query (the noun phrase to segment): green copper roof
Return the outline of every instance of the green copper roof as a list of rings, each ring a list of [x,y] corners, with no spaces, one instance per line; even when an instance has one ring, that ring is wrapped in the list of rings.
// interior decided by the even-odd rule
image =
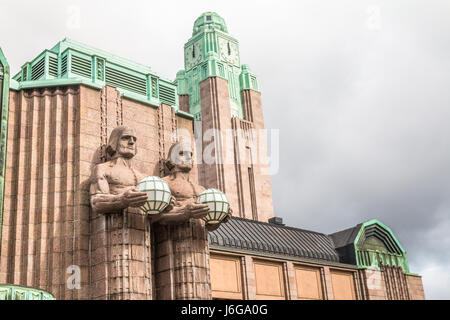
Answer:
[[[108,85],[115,87],[125,96],[157,107],[162,103],[171,105],[178,111],[178,97],[176,85],[156,74],[148,67],[92,47],[66,38],[50,49],[44,51],[30,62],[25,63],[19,73],[14,76],[13,89],[55,86],[79,83],[98,88]]]
[[[381,264],[386,265],[401,267],[404,273],[409,273],[409,267],[406,252],[401,245],[390,229],[378,220],[374,219],[367,222],[363,223],[354,241],[355,253],[357,265],[361,268],[369,267],[374,268],[378,268]]]
[[[0,301],[3,300],[55,300],[53,295],[47,291],[36,288],[23,286],[4,284],[0,284]]]
[[[227,27],[224,19],[214,12],[205,12],[195,21],[193,31],[193,37],[197,34],[206,30],[215,29],[217,29],[223,32],[228,33]]]
[[[374,219],[345,230],[334,233],[330,235],[343,262],[355,264],[360,268],[369,268],[379,270],[384,265],[401,267],[404,273],[409,273],[409,267],[406,252],[403,248],[398,240],[390,229],[378,220]]]

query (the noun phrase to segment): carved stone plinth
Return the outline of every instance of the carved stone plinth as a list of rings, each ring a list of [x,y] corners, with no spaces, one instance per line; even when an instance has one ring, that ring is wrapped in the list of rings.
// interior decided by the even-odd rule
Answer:
[[[132,208],[127,208],[121,214],[96,215],[92,222],[94,235],[92,245],[91,262],[93,273],[91,299],[125,300],[132,299],[148,300],[152,299],[151,266],[150,235],[150,224],[147,218]]]
[[[155,286],[154,299],[165,300],[188,300],[199,299],[206,300],[211,299],[211,289],[209,269],[209,248],[207,238],[207,232],[203,221],[198,219],[192,219],[187,222],[176,225],[163,225],[157,224],[153,225],[154,245],[154,255],[155,261],[154,268]]]

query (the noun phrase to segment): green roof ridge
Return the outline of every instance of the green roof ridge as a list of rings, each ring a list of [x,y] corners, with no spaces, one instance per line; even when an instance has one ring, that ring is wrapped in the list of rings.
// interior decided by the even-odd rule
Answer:
[[[379,263],[382,263],[386,265],[401,267],[404,273],[409,273],[409,266],[406,252],[390,228],[385,225],[380,221],[376,219],[372,219],[362,224],[360,229],[353,243],[355,252],[356,262],[359,268],[372,268],[379,269]],[[365,238],[365,228],[374,225],[385,231],[386,235],[384,238],[387,243],[397,247],[400,251],[399,253],[389,252],[383,252],[378,250],[366,249],[361,248],[359,244],[360,240]]]
[[[12,88],[18,90],[25,88],[31,88],[64,85],[76,83],[82,84],[97,88],[109,85],[117,88],[124,96],[156,106],[165,103],[172,106],[178,111],[178,99],[177,86],[170,80],[161,77],[149,67],[118,56],[68,38],[64,38],[51,48],[43,51],[30,62],[25,63],[22,67],[20,72],[13,77]]]
[[[68,48],[73,48],[82,51],[91,55],[95,55],[109,60],[114,63],[125,66],[129,68],[136,69],[143,69],[147,73],[151,73],[157,75],[156,73],[152,71],[151,67],[135,62],[131,60],[108,52],[86,44],[77,41],[66,37],[61,41],[56,44],[50,51],[57,53],[64,52]]]

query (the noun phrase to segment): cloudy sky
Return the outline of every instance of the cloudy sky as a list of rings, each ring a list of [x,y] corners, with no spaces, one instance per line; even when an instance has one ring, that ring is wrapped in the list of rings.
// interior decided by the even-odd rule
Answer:
[[[450,3],[446,0],[400,1],[356,0],[234,1],[131,1],[17,1],[0,2],[0,44],[10,63],[13,73],[17,72],[22,64],[66,37],[91,45],[149,66],[161,76],[172,79],[183,66],[183,45],[191,37],[194,20],[204,11],[216,11],[225,19],[230,33],[240,41],[241,61],[249,65],[259,78],[267,128],[280,129],[280,170],[272,179],[275,214],[284,218],[288,225],[331,233],[376,217],[391,228],[408,252],[411,271],[422,274],[427,298],[450,299],[450,253],[450,124]]]

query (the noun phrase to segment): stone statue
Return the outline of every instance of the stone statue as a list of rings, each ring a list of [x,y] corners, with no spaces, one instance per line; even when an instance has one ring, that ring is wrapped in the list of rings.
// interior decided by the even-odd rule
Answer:
[[[196,203],[198,196],[206,189],[194,182],[191,173],[193,166],[192,158],[193,154],[190,144],[183,142],[178,142],[171,146],[169,150],[169,159],[167,159],[165,165],[169,172],[168,176],[163,178],[168,184],[174,200],[173,207],[170,212],[174,217],[168,217],[168,213],[163,213],[158,215],[153,218],[154,222],[159,221],[164,218],[160,223],[175,222],[183,222],[191,218],[197,219],[202,218],[208,214],[209,209],[208,205]],[[218,228],[221,224],[206,224],[207,231],[213,231]],[[228,222],[232,213],[231,207],[228,215],[222,222]]]
[[[91,253],[103,278],[98,281],[101,294],[111,299],[125,299],[130,298],[129,288],[131,284],[128,275],[130,264],[136,266],[134,272],[138,273],[139,298],[211,299],[211,286],[209,274],[209,252],[207,232],[217,229],[221,224],[206,225],[201,218],[207,216],[209,209],[208,205],[197,203],[197,198],[204,189],[196,183],[192,176],[192,149],[186,143],[176,143],[169,149],[169,159],[165,162],[169,173],[164,179],[168,183],[172,193],[171,203],[162,213],[146,215],[140,208],[147,200],[147,194],[136,189],[136,185],[146,176],[134,168],[133,159],[137,153],[136,142],[136,133],[134,129],[126,126],[121,126],[114,129],[111,133],[106,150],[108,158],[107,162],[96,165],[91,175],[90,200],[93,211],[92,228],[92,244]],[[153,274],[156,287],[153,293],[150,279]],[[167,265],[163,263],[168,255],[173,263]],[[132,252],[142,252],[137,256]],[[228,215],[224,222],[230,220]],[[192,274],[192,278],[185,277]]]
[[[90,190],[91,206],[96,213],[106,214],[119,213],[124,209],[130,208],[136,208],[144,205],[147,199],[147,194],[136,189],[136,185],[146,176],[134,168],[132,161],[137,152],[136,143],[137,139],[135,130],[127,126],[118,126],[111,133],[106,150],[109,161],[96,165],[92,173]],[[169,151],[169,160],[165,163],[170,172],[169,176],[165,178],[172,192],[172,199],[171,203],[164,212],[150,217],[152,222],[157,222],[164,224],[182,223],[192,218],[198,219],[208,215],[208,205],[195,203],[198,196],[205,188],[191,182],[190,174],[192,167],[192,152],[190,146],[184,143],[178,143],[173,145]],[[213,226],[207,226],[209,231],[216,229],[219,225]]]
[[[136,141],[136,133],[133,128],[125,126],[119,126],[112,131],[110,137],[106,150],[108,156],[110,160],[104,163],[98,164],[94,169],[91,178],[90,192],[91,198],[91,205],[94,211],[98,213],[116,213],[129,207],[139,207],[146,203],[147,198],[147,194],[139,191],[135,188],[138,182],[144,178],[145,176],[134,168],[132,162],[132,158],[137,154]]]

